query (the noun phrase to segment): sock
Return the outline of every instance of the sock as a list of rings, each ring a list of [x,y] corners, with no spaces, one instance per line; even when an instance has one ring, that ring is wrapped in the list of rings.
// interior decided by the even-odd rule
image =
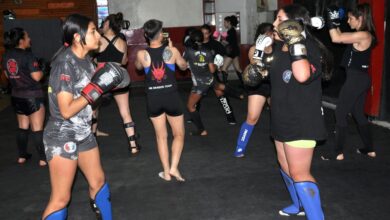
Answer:
[[[39,155],[40,159],[46,161],[46,157],[43,142],[43,132],[42,130],[40,131],[36,131],[31,133],[31,138],[34,145]]]

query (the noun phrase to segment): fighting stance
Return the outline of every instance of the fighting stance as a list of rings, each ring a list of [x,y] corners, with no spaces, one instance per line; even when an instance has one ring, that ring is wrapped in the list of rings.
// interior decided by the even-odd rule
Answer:
[[[44,94],[40,83],[38,82],[42,79],[43,74],[39,67],[37,60],[29,49],[31,45],[28,33],[21,28],[16,27],[4,33],[4,44],[6,51],[2,60],[2,68],[11,85],[11,102],[16,114],[18,123],[17,140],[17,145],[19,153],[19,157],[16,163],[23,164],[33,156],[27,150],[29,131],[30,127],[32,132],[30,136],[39,156],[39,166],[47,166],[43,143],[43,126],[45,117]]]
[[[270,96],[270,84],[268,80],[263,80],[261,84],[254,86],[248,86],[244,78],[243,81],[248,93],[248,111],[246,120],[241,126],[240,132],[237,140],[237,144],[236,149],[234,155],[236,157],[243,157],[245,153],[246,147],[248,143],[254,127],[259,119],[263,108],[266,101]],[[273,25],[269,23],[261,23],[257,28],[255,37],[256,45],[252,46],[248,52],[248,56],[251,64],[256,64],[261,58],[257,52],[255,55],[255,51],[259,52],[262,51],[263,53],[266,47],[272,44],[273,32]]]
[[[311,35],[307,27],[311,22],[308,10],[299,5],[288,5],[279,10],[273,24],[276,29],[274,36],[276,41],[273,50],[273,61],[270,65],[269,72],[271,84],[272,103],[271,112],[271,134],[274,140],[281,173],[291,197],[293,204],[279,211],[280,215],[303,215],[303,210],[309,220],[320,220],[324,219],[320,198],[319,189],[314,178],[311,174],[310,169],[315,145],[317,140],[322,140],[326,138],[326,131],[321,101],[322,97],[321,82],[322,75],[331,74],[323,71],[329,69],[322,67],[328,59],[325,47]]]
[[[221,42],[225,45],[226,51],[226,55],[224,58],[224,64],[222,67],[222,71],[226,73],[228,68],[232,64],[241,83],[242,85],[242,70],[240,66],[239,56],[240,54],[240,49],[238,40],[237,35],[236,28],[238,24],[238,20],[236,16],[235,15],[231,15],[224,18],[224,27],[228,30],[227,33],[226,39]]]
[[[219,70],[221,69],[218,65],[216,70],[213,74],[214,76],[214,80],[216,80],[218,89],[225,91],[222,95],[219,93],[215,93],[219,102],[224,110],[228,123],[232,125],[236,124],[236,122],[230,102],[228,96],[234,97],[240,99],[244,99],[244,94],[231,86],[227,85],[227,73]],[[211,35],[211,27],[205,23],[201,28],[203,35],[203,47],[211,51],[213,58],[217,55],[225,56],[226,52],[225,48],[220,42],[215,40]],[[198,102],[197,107],[199,106],[200,102]]]
[[[181,56],[177,48],[172,46],[172,42],[168,39],[168,46],[164,46],[162,42],[164,38],[162,31],[162,22],[158,20],[153,19],[147,21],[143,26],[145,37],[148,42],[149,47],[144,50],[138,51],[135,63],[136,68],[140,70],[143,69],[145,73],[145,86],[147,101],[147,112],[155,130],[158,150],[161,162],[164,170],[158,174],[163,180],[170,181],[173,176],[178,181],[185,181],[178,170],[178,166],[183,148],[185,132],[182,104],[179,94],[177,90],[177,85],[175,75],[175,63],[182,70],[187,69],[187,62]],[[168,136],[166,120],[171,127],[173,135],[171,163],[169,161]]]
[[[361,4],[348,13],[348,23],[351,28],[357,32],[342,33],[339,28],[340,24],[339,9],[335,6],[328,8],[327,13],[328,15],[327,24],[331,38],[334,43],[338,43],[349,44],[344,53],[341,65],[345,68],[347,76],[346,81],[340,91],[337,107],[335,111],[336,121],[336,136],[335,155],[321,157],[324,159],[332,158],[338,160],[343,160],[344,156],[343,151],[347,132],[348,120],[347,122],[348,113],[351,113],[356,121],[361,138],[364,144],[364,148],[357,149],[358,153],[366,155],[371,158],[376,157],[369,128],[369,124],[364,112],[364,105],[367,92],[371,84],[371,80],[368,72],[370,61],[371,50],[375,46],[376,36],[369,4]]]
[[[122,65],[126,65],[127,61],[127,42],[119,37],[120,31],[124,22],[122,13],[118,13],[116,14],[110,14],[104,21],[102,27],[102,38],[100,38],[100,44],[99,51],[96,57],[98,64],[106,62],[115,62]],[[129,140],[130,144],[129,152],[131,156],[137,155],[140,150],[140,146],[138,145],[137,138],[138,137],[135,133],[135,124],[131,116],[129,105],[129,89],[130,88],[126,87],[122,89],[114,92],[113,91],[113,95],[118,107],[121,116],[124,124],[124,128]],[[96,117],[93,120],[93,131],[97,132],[97,121],[98,109],[94,111]]]
[[[59,50],[53,58],[48,90],[50,117],[44,131],[44,141],[46,156],[49,163],[51,186],[51,193],[49,203],[44,211],[42,219],[49,220],[64,220],[67,216],[67,206],[70,200],[72,187],[77,168],[82,171],[88,182],[91,207],[96,214],[98,219],[107,220],[112,220],[110,193],[100,161],[99,151],[95,137],[91,132],[92,114],[92,105],[104,93],[116,88],[122,88],[128,86],[129,82],[128,72],[115,63],[107,63],[99,68],[96,72],[91,58],[87,55],[90,51],[98,48],[100,36],[92,20],[82,15],[74,14],[66,18],[63,25],[63,31],[64,47]]]
[[[197,103],[199,102],[203,95],[207,94],[209,88],[213,87],[217,97],[223,96],[224,85],[220,85],[215,82],[213,75],[216,69],[215,66],[223,66],[223,58],[220,54],[216,55],[214,59],[211,51],[204,47],[202,43],[203,41],[203,33],[199,30],[194,30],[190,33],[190,37],[188,47],[185,48],[184,58],[188,63],[191,71],[191,75],[193,83],[192,89],[188,99],[187,108],[191,116],[192,122],[197,126],[197,130],[190,133],[191,135],[198,136],[206,136],[207,134],[199,113],[196,107]],[[234,117],[232,110],[227,116]]]

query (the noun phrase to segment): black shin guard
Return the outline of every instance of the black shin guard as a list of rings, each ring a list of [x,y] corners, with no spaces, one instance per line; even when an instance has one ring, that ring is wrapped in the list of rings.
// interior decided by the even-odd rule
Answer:
[[[192,121],[196,126],[198,130],[199,131],[201,132],[205,130],[204,126],[201,119],[200,115],[198,111],[193,111],[195,112],[190,112],[190,113],[192,120]]]
[[[39,155],[40,159],[41,160],[46,161],[46,157],[44,148],[43,139],[43,132],[42,130],[40,131],[36,131],[31,133],[31,138],[34,145]]]
[[[364,144],[364,150],[366,150],[368,152],[372,152],[374,151],[373,146],[371,135],[369,129],[369,125],[367,124],[363,125],[358,125],[358,129],[362,140]]]
[[[341,126],[336,126],[336,135],[335,146],[335,150],[336,154],[340,154],[343,153],[343,150],[345,142],[346,135],[347,129],[347,127]]]
[[[219,96],[221,97],[217,97],[224,111],[227,118],[227,120],[229,124],[235,124],[236,122],[233,112],[233,110],[231,106],[228,98],[224,96]]]
[[[27,148],[28,140],[28,136],[29,130],[25,129],[23,129],[19,128],[17,134],[17,144],[19,153],[19,157],[26,158],[28,157]]]

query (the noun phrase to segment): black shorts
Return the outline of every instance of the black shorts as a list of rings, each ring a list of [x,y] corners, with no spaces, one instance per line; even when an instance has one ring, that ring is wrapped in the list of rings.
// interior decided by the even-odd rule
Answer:
[[[193,85],[192,89],[191,90],[192,93],[195,93],[199,95],[206,95],[208,91],[214,84],[214,77],[210,76],[211,77],[192,77]]]
[[[183,108],[182,101],[180,97],[178,92],[175,91],[175,92],[147,94],[147,113],[149,117],[155,117],[159,116],[164,113],[165,113],[170,116],[179,116],[183,114]]]
[[[253,95],[260,95],[266,97],[270,97],[271,93],[270,95],[271,90],[270,85],[269,83],[263,83],[256,87],[247,87],[245,88],[247,92],[248,96]]]
[[[18,114],[20,114],[28,116],[32,114],[40,109],[41,105],[44,105],[44,99],[43,97],[31,98],[27,98],[11,97],[11,102],[15,112]]]

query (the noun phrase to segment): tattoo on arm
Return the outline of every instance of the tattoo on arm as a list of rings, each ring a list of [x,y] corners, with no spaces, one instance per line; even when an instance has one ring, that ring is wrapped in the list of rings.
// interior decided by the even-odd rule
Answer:
[[[173,52],[167,47],[166,47],[163,52],[163,58],[164,62],[169,62],[167,61],[171,60],[172,56],[173,56]]]
[[[145,50],[144,55],[144,61],[147,62],[149,61],[149,55]]]

